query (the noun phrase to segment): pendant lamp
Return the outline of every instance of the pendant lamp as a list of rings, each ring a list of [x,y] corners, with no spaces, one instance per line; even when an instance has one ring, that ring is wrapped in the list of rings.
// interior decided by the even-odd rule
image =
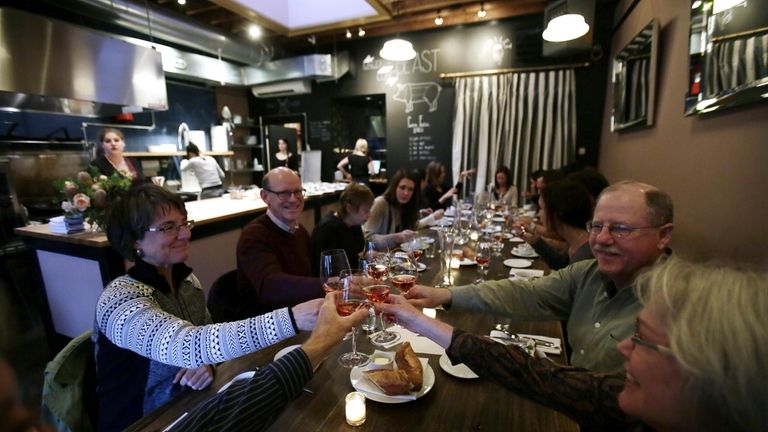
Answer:
[[[396,38],[385,42],[382,49],[380,50],[379,54],[382,59],[393,61],[403,61],[410,60],[416,57],[416,53],[411,42],[400,38]]]

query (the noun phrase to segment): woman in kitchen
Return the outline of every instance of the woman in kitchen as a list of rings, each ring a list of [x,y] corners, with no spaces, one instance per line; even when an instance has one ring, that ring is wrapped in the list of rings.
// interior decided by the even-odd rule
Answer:
[[[289,147],[287,141],[283,138],[278,138],[278,150],[275,155],[276,163],[275,167],[280,166],[284,166],[290,168],[291,170],[298,171],[298,161],[297,156],[289,151]]]
[[[123,133],[119,130],[114,128],[105,128],[100,131],[98,136],[100,145],[97,150],[97,157],[91,162],[90,167],[95,167],[103,175],[110,176],[116,172],[130,178],[135,185],[145,182],[140,163],[135,160],[124,157],[125,142]]]
[[[368,144],[365,139],[361,138],[356,141],[353,153],[342,159],[337,165],[338,170],[341,171],[345,178],[354,182],[368,185],[370,175],[374,174],[373,162],[370,156],[368,156]]]

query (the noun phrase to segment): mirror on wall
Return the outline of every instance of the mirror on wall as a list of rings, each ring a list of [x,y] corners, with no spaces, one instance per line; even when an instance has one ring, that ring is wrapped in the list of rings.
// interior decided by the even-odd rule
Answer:
[[[658,39],[658,23],[655,19],[648,24],[614,57],[612,78],[614,89],[614,101],[612,117],[612,131],[618,131],[653,126],[657,63]]]
[[[685,103],[685,115],[702,114],[722,109],[765,100],[768,96],[768,26],[768,2],[760,1],[734,0],[729,1],[715,0],[692,0],[691,5],[691,21],[689,47],[689,79]]]

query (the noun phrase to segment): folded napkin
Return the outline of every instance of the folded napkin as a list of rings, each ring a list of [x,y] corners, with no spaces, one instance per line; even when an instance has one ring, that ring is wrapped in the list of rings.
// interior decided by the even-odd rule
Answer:
[[[400,334],[401,338],[399,340],[383,346],[383,348],[389,348],[406,341],[410,342],[411,346],[416,353],[441,355],[445,350],[436,343],[425,337],[419,335],[409,330],[397,325],[394,325],[387,329],[390,331]],[[379,332],[370,335],[369,337],[375,337]]]
[[[509,272],[509,279],[518,280],[522,279],[523,280],[541,277],[545,274],[543,270],[530,269],[511,268]]]
[[[413,392],[403,395],[388,395],[385,393],[377,386],[368,377],[364,372],[365,371],[374,369],[370,364],[362,369],[362,377],[356,384],[355,389],[364,393],[369,393],[383,396],[389,398],[407,401],[416,400],[418,396],[418,392]],[[419,358],[422,364],[423,370],[426,370],[428,365],[428,359],[424,358]]]
[[[557,338],[553,338],[539,335],[517,334],[522,337],[554,343],[554,345],[550,347],[540,345],[536,345],[536,350],[543,353],[558,354],[562,354],[562,347],[561,340]],[[490,333],[490,337],[494,340],[505,345],[513,344],[508,335],[500,331],[492,330]]]

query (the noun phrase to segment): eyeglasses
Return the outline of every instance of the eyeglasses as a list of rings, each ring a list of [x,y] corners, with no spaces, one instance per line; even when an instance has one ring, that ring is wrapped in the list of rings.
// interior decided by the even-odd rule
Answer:
[[[586,223],[586,230],[592,235],[599,235],[605,226],[612,237],[617,238],[623,238],[628,236],[633,232],[638,230],[659,228],[662,225],[641,227],[634,227],[624,224],[607,224],[591,221]]]
[[[302,189],[291,191],[275,191],[265,188],[263,189],[268,192],[272,193],[276,195],[280,201],[287,201],[292,196],[296,197],[297,199],[304,198],[305,194],[306,194],[306,190],[302,188]]]
[[[635,346],[640,345],[658,352],[665,355],[674,356],[673,351],[668,347],[650,342],[640,337],[638,327],[639,329],[639,321],[637,318],[635,321],[634,334],[630,338]],[[612,334],[608,334],[612,339],[617,342],[621,342],[621,340]]]
[[[193,220],[191,220],[178,225],[171,223],[166,224],[159,227],[150,227],[145,231],[150,232],[158,232],[166,235],[167,236],[177,236],[183,227],[191,231],[195,224]]]

